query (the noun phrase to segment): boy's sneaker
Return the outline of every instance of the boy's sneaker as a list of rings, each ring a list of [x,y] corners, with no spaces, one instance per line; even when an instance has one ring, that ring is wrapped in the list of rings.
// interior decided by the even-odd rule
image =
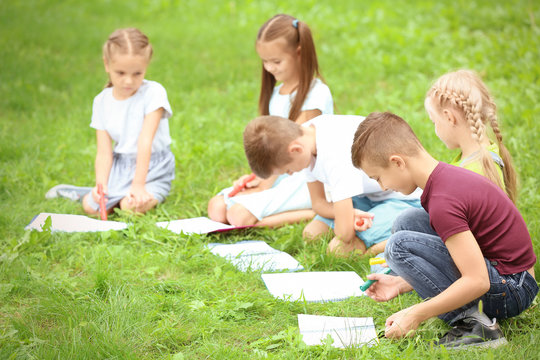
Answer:
[[[67,198],[76,201],[80,200],[85,195],[92,191],[92,187],[80,187],[72,185],[62,184],[55,186],[48,191],[45,195],[46,198],[49,199],[60,197]]]
[[[456,349],[474,346],[475,347],[495,348],[502,345],[507,344],[507,342],[500,328],[494,318],[491,325],[486,325],[474,318],[469,317],[458,321],[454,327],[437,342],[437,346],[443,346],[450,349]]]

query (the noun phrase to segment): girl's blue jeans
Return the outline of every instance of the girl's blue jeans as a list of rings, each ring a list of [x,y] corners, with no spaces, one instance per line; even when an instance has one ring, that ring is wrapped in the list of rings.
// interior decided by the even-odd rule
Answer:
[[[422,299],[427,299],[436,296],[447,288],[461,276],[445,245],[430,225],[428,213],[423,209],[410,208],[402,212],[393,225],[393,233],[386,245],[385,256],[387,263],[392,270],[410,284]],[[516,316],[529,307],[538,292],[538,285],[533,277],[526,271],[508,275],[500,275],[490,260],[485,259],[491,285],[489,290],[480,298],[453,311],[439,315],[441,319],[451,324],[465,317],[467,310],[476,305],[481,298],[483,304],[483,310],[486,315],[500,319]]]

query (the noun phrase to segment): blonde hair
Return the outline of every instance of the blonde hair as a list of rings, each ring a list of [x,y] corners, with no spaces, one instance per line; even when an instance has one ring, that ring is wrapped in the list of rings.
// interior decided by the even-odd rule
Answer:
[[[502,136],[497,118],[496,105],[486,86],[475,72],[468,70],[459,70],[441,76],[432,86],[426,95],[439,110],[445,107],[452,107],[462,114],[463,118],[469,125],[472,137],[480,143],[488,136],[486,128],[488,125],[492,130],[495,137],[504,166],[502,168],[504,184],[502,184],[495,164],[488,150],[483,145],[477,156],[472,158],[468,162],[480,159],[483,175],[506,191],[511,200],[515,203],[517,199],[517,175],[515,171],[510,153],[504,145]]]
[[[362,162],[366,160],[371,164],[384,168],[388,167],[390,157],[397,154],[409,156],[416,156],[423,147],[411,127],[400,117],[392,113],[388,112],[381,113],[377,112],[373,112],[366,117],[359,125],[355,133],[351,150],[351,159],[354,166],[358,168],[362,168]]]
[[[125,54],[145,56],[149,62],[154,52],[147,36],[138,29],[134,28],[116,29],[108,38],[103,47],[103,57],[106,62],[110,62],[112,58],[115,54]],[[112,87],[112,83],[109,81],[106,87]]]
[[[307,24],[289,15],[279,13],[264,23],[259,30],[257,36],[257,42],[262,42],[271,41],[279,38],[283,38],[291,49],[295,51],[299,46],[300,50],[300,67],[299,82],[293,102],[292,102],[289,114],[289,119],[296,120],[300,114],[302,106],[312,86],[313,79],[317,77],[324,81],[319,70],[316,52],[314,43],[310,29]],[[259,100],[259,114],[264,115],[269,115],[269,103],[276,81],[275,77],[265,69],[263,64],[262,69],[262,75],[261,90]]]
[[[255,174],[262,178],[268,178],[276,168],[293,161],[288,151],[289,144],[303,134],[301,126],[294,122],[278,116],[260,116],[251,121],[245,128],[243,136],[245,153],[250,167]]]

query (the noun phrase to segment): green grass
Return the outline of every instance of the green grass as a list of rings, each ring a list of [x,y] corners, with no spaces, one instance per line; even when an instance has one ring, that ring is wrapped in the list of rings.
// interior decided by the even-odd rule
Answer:
[[[206,201],[247,169],[241,142],[242,127],[256,115],[260,65],[253,44],[259,26],[274,13],[287,12],[309,23],[314,33],[321,67],[340,113],[367,115],[370,111],[391,110],[409,121],[429,151],[439,159],[449,161],[453,156],[437,138],[422,105],[425,93],[437,76],[456,68],[471,68],[481,73],[497,101],[505,141],[513,155],[521,180],[519,207],[528,225],[536,253],[540,255],[540,163],[537,156],[540,110],[540,5],[534,1],[377,1],[224,1],[65,1],[0,1],[0,358],[63,359],[75,358],[144,359],[274,359],[401,358],[530,359],[538,356],[540,339],[538,302],[516,318],[500,322],[510,345],[496,350],[473,350],[456,354],[431,347],[428,342],[445,332],[448,326],[435,318],[422,325],[415,337],[398,342],[382,339],[379,347],[339,350],[327,345],[304,347],[298,332],[296,313],[344,316],[373,316],[379,331],[388,315],[419,300],[413,293],[380,305],[364,297],[330,304],[287,303],[272,299],[257,273],[240,273],[229,263],[210,254],[203,246],[209,242],[234,242],[244,239],[260,239],[295,256],[309,270],[354,270],[364,277],[369,268],[365,257],[338,259],[325,255],[325,242],[306,246],[301,239],[302,225],[207,236],[175,236],[152,225],[154,221],[206,215]],[[95,234],[26,233],[23,228],[38,212],[83,213],[79,205],[62,199],[44,200],[46,190],[57,183],[92,184],[96,134],[89,127],[92,100],[107,80],[101,62],[100,46],[112,29],[135,25],[148,34],[156,52],[146,78],[158,81],[166,87],[174,113],[170,123],[177,169],[171,194],[165,203],[142,218],[120,212],[112,218],[135,223],[126,231]]]

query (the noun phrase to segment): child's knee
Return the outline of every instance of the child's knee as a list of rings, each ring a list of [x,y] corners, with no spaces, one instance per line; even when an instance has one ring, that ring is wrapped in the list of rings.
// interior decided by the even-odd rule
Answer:
[[[308,224],[306,225],[303,231],[302,235],[305,240],[310,241],[315,240],[323,235],[323,234],[328,233],[329,229],[329,226],[323,222],[318,220],[313,220]]]
[[[218,222],[227,223],[227,207],[225,203],[223,195],[217,195],[210,199],[207,207],[208,217],[213,220]]]
[[[255,216],[244,207],[239,204],[233,204],[226,212],[226,219],[229,224],[236,226],[246,226],[253,225],[259,220]]]
[[[99,209],[97,210],[94,209],[90,206],[88,201],[89,199],[88,197],[92,195],[90,194],[88,194],[83,197],[82,205],[84,212],[90,215],[95,215],[99,213]]]

